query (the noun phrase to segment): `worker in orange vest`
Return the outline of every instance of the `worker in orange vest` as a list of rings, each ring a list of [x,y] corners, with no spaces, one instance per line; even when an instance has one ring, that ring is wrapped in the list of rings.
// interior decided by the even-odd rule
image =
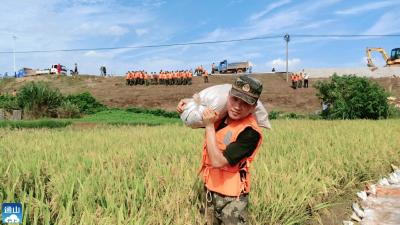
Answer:
[[[137,76],[137,71],[133,71],[131,77],[131,84],[133,85],[137,85],[137,80],[138,74]]]
[[[183,82],[182,80],[183,84],[184,85],[188,85],[189,75],[189,73],[186,69],[183,73]]]
[[[126,85],[130,85],[131,77],[131,73],[129,70],[126,74],[126,79],[125,77],[126,81]]]
[[[293,89],[295,86],[294,82],[295,78],[295,74],[292,73],[290,79],[291,77],[292,87]]]
[[[203,74],[202,74],[204,81],[204,83],[208,83],[208,74],[207,70],[203,69]]]
[[[227,113],[227,117],[217,120],[218,116],[215,111],[209,108],[205,109],[202,116],[203,121],[205,125],[205,138],[203,148],[202,166],[200,171],[202,175],[206,193],[206,212],[207,224],[248,224],[248,201],[250,189],[250,174],[249,167],[260,147],[263,139],[263,135],[252,112],[254,111],[262,91],[262,83],[254,78],[243,75],[236,79],[230,91],[226,105]],[[187,102],[185,99],[179,102],[177,108],[178,113],[182,113]]]
[[[296,74],[294,74],[294,84],[293,89],[296,89],[298,84],[298,75]]]
[[[148,72],[144,72],[143,74],[144,84],[147,86],[151,85],[150,84],[150,78],[149,74],[146,73]]]
[[[303,80],[304,78],[302,73],[300,71],[299,75],[298,84],[298,88],[302,88],[303,84]]]
[[[178,76],[177,71],[173,72],[172,73],[172,83],[170,84],[174,85],[177,85],[178,81]]]
[[[188,76],[188,85],[192,85],[192,80],[193,74],[192,70],[190,70]]]
[[[167,83],[168,85],[172,85],[174,83],[172,82],[173,76],[172,71],[170,71],[169,73],[168,71],[167,79]]]

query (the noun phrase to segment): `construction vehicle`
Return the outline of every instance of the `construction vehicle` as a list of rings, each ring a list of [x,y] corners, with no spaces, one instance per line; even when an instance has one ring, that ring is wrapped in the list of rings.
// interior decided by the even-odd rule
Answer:
[[[367,61],[367,66],[370,67],[371,71],[373,71],[377,69],[377,68],[373,62],[372,63],[372,58],[371,56],[373,51],[376,51],[382,54],[383,58],[385,61],[387,67],[396,66],[400,66],[400,48],[395,48],[391,50],[391,54],[389,58],[386,52],[383,48],[371,48],[367,47],[366,49]]]
[[[58,73],[57,68],[57,64],[52,64],[50,68],[46,69],[37,69],[36,71],[36,75],[41,75],[52,74],[56,74]],[[61,65],[61,69],[60,74],[63,75],[67,75],[67,70],[65,66]]]
[[[225,61],[220,62],[219,66],[217,67],[217,71],[222,74],[225,73],[240,73],[247,72],[251,73],[252,64],[248,61],[239,62],[229,63],[228,64],[227,60],[223,60]]]

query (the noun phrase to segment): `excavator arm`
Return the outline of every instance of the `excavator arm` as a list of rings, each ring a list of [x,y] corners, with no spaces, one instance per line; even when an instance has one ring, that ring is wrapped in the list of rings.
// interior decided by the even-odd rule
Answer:
[[[382,56],[386,63],[387,63],[389,58],[387,54],[383,48],[371,48],[367,47],[366,49],[367,61],[367,66],[371,68],[372,71],[376,70],[377,68],[373,62],[372,61],[372,51],[376,51],[382,54]]]

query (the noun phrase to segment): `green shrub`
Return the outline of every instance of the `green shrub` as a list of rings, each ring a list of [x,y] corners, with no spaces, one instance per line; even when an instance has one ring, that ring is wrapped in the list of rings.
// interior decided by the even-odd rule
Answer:
[[[319,114],[310,114],[305,118],[312,120],[319,120],[324,118]]]
[[[73,103],[67,100],[62,102],[61,106],[57,109],[59,119],[60,118],[78,118],[81,116],[79,107]]]
[[[387,98],[389,95],[384,89],[376,83],[364,77],[358,77],[354,75],[346,75],[341,77],[334,74],[330,81],[319,81],[314,86],[318,91],[317,96],[329,107],[321,113],[324,119],[376,119],[387,118],[389,115],[389,106],[387,102]]]
[[[287,114],[286,113],[285,117],[291,119],[298,119],[302,117],[297,114],[292,112]]]
[[[391,105],[389,107],[389,118],[400,118],[400,108],[396,108],[395,106]]]
[[[75,105],[79,108],[80,113],[85,114],[92,114],[106,109],[106,107],[95,99],[89,92],[86,92],[78,94],[73,94],[66,96],[66,100]]]
[[[16,109],[20,109],[20,108],[17,101],[16,97],[14,97],[10,95],[0,95],[0,108],[2,108],[8,111],[10,111]]]
[[[180,118],[179,114],[177,112],[173,111],[166,111],[162,109],[149,109],[137,107],[132,107],[134,108],[130,108],[126,109],[126,111],[136,113],[152,114],[153,115],[165,117],[170,118]]]
[[[0,128],[60,128],[65,127],[71,124],[73,122],[69,121],[65,121],[49,120],[38,120],[26,121],[20,120],[22,121],[0,121]]]
[[[34,118],[47,117],[57,117],[57,108],[61,105],[63,98],[59,90],[50,88],[47,83],[41,82],[30,82],[22,87],[19,91],[17,95],[17,100],[19,107],[24,110],[24,115]]]
[[[279,118],[281,113],[277,111],[270,111],[268,116],[270,120],[278,119]]]

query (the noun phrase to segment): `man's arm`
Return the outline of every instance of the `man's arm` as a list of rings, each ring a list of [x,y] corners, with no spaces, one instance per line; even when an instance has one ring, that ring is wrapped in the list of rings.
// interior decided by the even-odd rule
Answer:
[[[218,167],[222,167],[228,165],[228,162],[221,150],[218,149],[216,142],[216,134],[214,126],[214,122],[215,123],[217,118],[217,114],[212,110],[208,108],[204,110],[203,115],[203,122],[204,122],[206,126],[205,131],[206,129],[206,140],[208,156],[209,156],[211,163],[212,166],[218,168]]]

